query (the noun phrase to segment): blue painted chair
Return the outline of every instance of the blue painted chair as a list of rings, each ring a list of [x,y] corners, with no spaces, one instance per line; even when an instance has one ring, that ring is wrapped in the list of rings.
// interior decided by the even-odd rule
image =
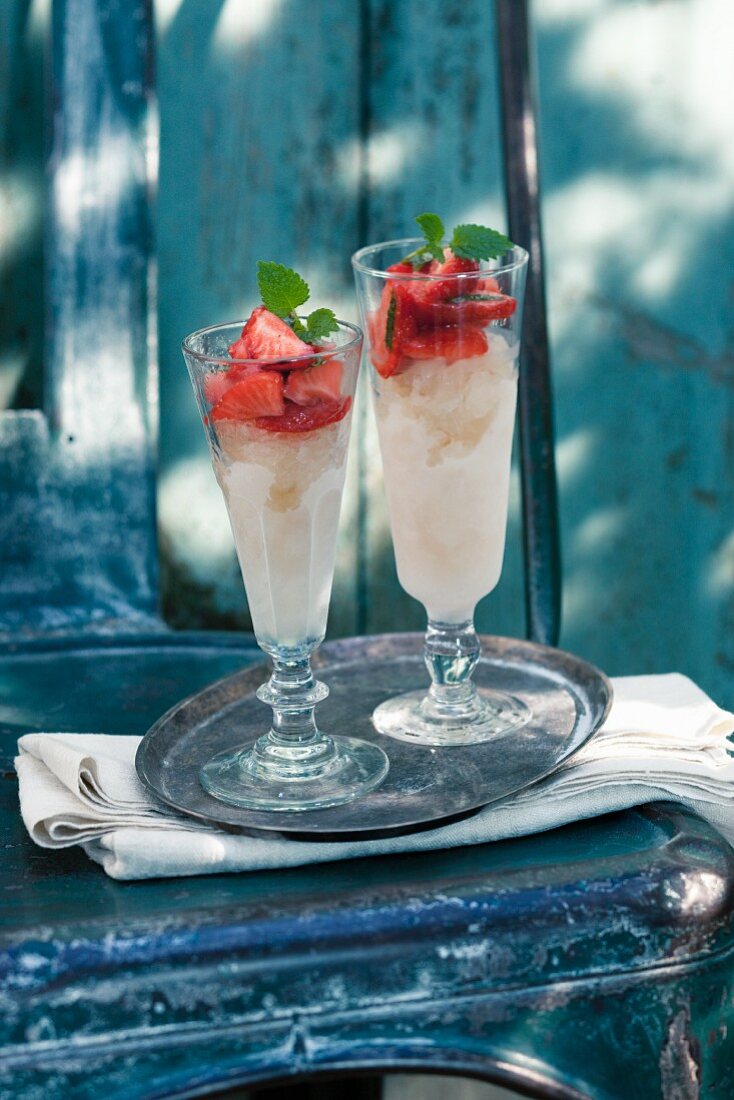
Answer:
[[[148,400],[148,265],[152,246],[141,122],[150,90],[151,15],[148,4],[58,0],[54,7],[54,127],[50,180],[45,409],[1,416],[3,486],[0,669],[5,835],[0,922],[0,1097],[143,1098],[208,1095],[245,1086],[314,1080],[313,1095],[326,1096],[321,1078],[402,1070],[464,1074],[506,1084],[530,1096],[633,1100],[723,1100],[734,1095],[732,984],[734,858],[714,829],[672,805],[658,805],[511,842],[435,854],[358,861],[284,872],[132,884],[113,883],[78,852],[47,854],[28,842],[18,816],[12,762],[17,735],[35,729],[140,733],[175,700],[257,658],[248,636],[170,633],[157,615],[152,412]],[[511,235],[531,247],[533,263],[520,411],[530,633],[539,640],[554,641],[558,627],[558,564],[552,441],[542,286],[525,0],[497,0]],[[350,1081],[349,1094],[378,1095],[374,1079]]]

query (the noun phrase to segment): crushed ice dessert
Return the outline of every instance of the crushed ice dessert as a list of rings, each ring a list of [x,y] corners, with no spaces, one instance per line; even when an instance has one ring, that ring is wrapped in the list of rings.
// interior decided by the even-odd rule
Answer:
[[[404,590],[424,604],[431,620],[456,624],[471,619],[477,601],[496,586],[502,569],[509,493],[510,464],[517,392],[516,349],[499,332],[489,335],[487,352],[479,356],[456,360],[448,369],[445,359],[435,358],[421,362],[420,366],[379,381],[379,396],[375,404],[391,528],[399,578]]]
[[[214,470],[226,501],[255,631],[263,641],[293,646],[306,639],[320,639],[325,633],[336,547],[336,538],[345,472],[349,432],[348,417],[313,431],[289,434],[271,433],[245,423],[222,421],[218,428],[220,451],[214,458]]]
[[[494,588],[501,573],[507,519],[511,455],[516,403],[518,344],[498,324],[515,314],[516,299],[500,292],[496,279],[480,272],[478,262],[453,255],[447,248],[441,260],[429,260],[418,269],[404,260],[388,268],[379,308],[369,317],[370,353],[375,372],[375,407],[393,541],[399,578],[404,589],[424,604],[431,620],[456,624],[471,620],[477,601]]]

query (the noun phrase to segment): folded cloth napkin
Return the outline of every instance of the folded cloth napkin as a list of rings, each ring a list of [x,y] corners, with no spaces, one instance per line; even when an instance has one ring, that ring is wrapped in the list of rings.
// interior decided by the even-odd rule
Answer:
[[[78,844],[115,879],[131,879],[276,868],[389,853],[432,850],[479,843],[538,832],[575,821],[657,800],[678,801],[707,819],[734,845],[734,759],[728,737],[734,733],[734,715],[717,707],[707,695],[685,676],[671,674],[615,679],[613,707],[605,724],[586,746],[544,780],[461,821],[411,835],[378,840],[329,843],[252,837],[227,833],[176,814],[156,801],[138,780],[133,763],[140,737],[49,733],[21,736],[15,766],[19,776],[21,814],[32,839],[42,847],[59,848]]]

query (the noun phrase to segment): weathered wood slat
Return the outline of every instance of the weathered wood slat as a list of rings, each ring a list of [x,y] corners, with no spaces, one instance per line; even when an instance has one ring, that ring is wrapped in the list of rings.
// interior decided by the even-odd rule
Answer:
[[[178,345],[185,333],[205,324],[246,316],[258,300],[255,272],[257,259],[273,259],[296,267],[309,280],[315,305],[333,305],[350,320],[355,316],[349,255],[356,246],[360,173],[359,118],[360,27],[354,5],[335,0],[309,4],[183,3],[161,30],[158,77],[161,112],[161,150],[159,228],[161,406],[163,424],[160,493],[165,574],[172,582],[163,595],[173,622],[229,626],[247,624],[245,601],[219,491],[210,470],[203,436]],[[355,589],[358,493],[355,463],[350,465],[330,622],[333,633],[352,633],[357,629]]]
[[[42,373],[43,260],[42,249],[43,200],[45,192],[43,134],[44,101],[43,56],[44,27],[33,6],[25,0],[6,0],[0,7],[0,408],[28,408],[40,404]]]
[[[53,122],[48,163],[45,413],[7,414],[0,419],[2,507],[0,511],[0,542],[11,550],[3,570],[0,594],[0,631],[11,633],[91,624],[99,627],[153,621],[157,598],[153,476],[147,388],[149,319],[148,274],[152,248],[146,130],[152,75],[152,11],[146,0],[122,8],[109,0],[58,0],[53,7],[52,89]]]
[[[734,269],[733,167],[727,135],[731,126],[723,104],[729,101],[734,25],[697,0],[624,6],[608,0],[592,5],[565,5],[538,0],[533,5],[538,51],[546,268],[556,407],[564,579],[562,644],[598,663],[613,675],[679,669],[690,674],[724,706],[734,707],[734,432],[734,353],[731,273]],[[631,43],[640,51],[631,63]]]
[[[493,6],[480,0],[407,0],[399,5],[386,0],[371,0],[367,83],[369,126],[366,149],[368,185],[366,228],[367,242],[413,235],[415,214],[434,209],[451,223],[467,220],[501,225],[504,219],[502,180],[502,144],[497,107],[497,75]],[[379,469],[379,452],[371,410],[361,425],[362,473],[368,503],[365,513],[363,580],[367,612],[365,630],[420,629],[426,624],[423,607],[404,593],[397,580]],[[517,487],[515,482],[504,572],[499,589],[479,605],[476,623],[485,631],[521,635],[523,631],[522,572]]]

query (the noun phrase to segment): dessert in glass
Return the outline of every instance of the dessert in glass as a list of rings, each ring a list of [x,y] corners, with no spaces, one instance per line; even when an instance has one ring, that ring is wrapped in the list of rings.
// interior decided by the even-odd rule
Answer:
[[[387,700],[374,711],[373,722],[380,733],[428,745],[470,744],[493,739],[527,723],[531,714],[525,703],[512,696],[475,685],[472,676],[481,652],[473,621],[476,604],[496,586],[500,577],[504,552],[517,389],[519,339],[527,253],[502,237],[504,248],[493,260],[480,261],[453,253],[450,247],[425,251],[426,240],[406,239],[378,244],[358,251],[352,259],[364,326],[391,531],[401,587],[424,605],[428,619],[424,656],[431,680],[429,691],[413,691]]]
[[[388,760],[381,748],[359,739],[324,734],[315,723],[314,709],[328,694],[328,688],[312,676],[310,657],[325,635],[351,422],[352,404],[362,346],[361,330],[344,322],[318,343],[306,343],[286,320],[260,306],[247,321],[208,327],[185,338],[183,350],[205,428],[215,474],[225,499],[258,644],[272,658],[272,676],[257,692],[258,699],[272,707],[272,727],[234,751],[220,754],[204,765],[199,776],[205,789],[221,801],[247,808],[299,812],[348,802],[377,787],[387,774]],[[306,319],[293,318],[303,332]]]

